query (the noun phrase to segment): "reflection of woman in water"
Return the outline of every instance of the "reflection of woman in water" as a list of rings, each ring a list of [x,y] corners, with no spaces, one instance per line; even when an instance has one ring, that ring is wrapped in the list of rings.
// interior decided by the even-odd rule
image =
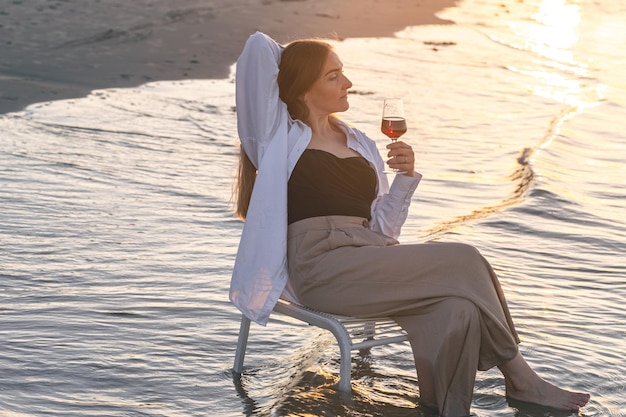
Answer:
[[[399,244],[396,239],[405,220],[412,195],[422,176],[414,170],[414,152],[410,146],[400,141],[388,145],[388,166],[402,170],[389,187],[384,172],[384,163],[372,140],[332,115],[348,109],[347,93],[352,84],[342,71],[342,62],[328,44],[313,40],[295,41],[284,48],[260,32],[250,37],[237,64],[237,99],[238,127],[242,145],[238,190],[238,214],[246,220],[233,275],[230,299],[251,319],[264,323],[281,293],[306,306],[326,312],[354,316],[390,316],[408,332],[418,374],[420,401],[443,416],[469,415],[476,371],[498,366],[504,375],[507,397],[573,411],[586,404],[590,395],[565,391],[541,379],[529,366],[518,350],[518,338],[500,285],[489,263],[471,246],[455,243]]]

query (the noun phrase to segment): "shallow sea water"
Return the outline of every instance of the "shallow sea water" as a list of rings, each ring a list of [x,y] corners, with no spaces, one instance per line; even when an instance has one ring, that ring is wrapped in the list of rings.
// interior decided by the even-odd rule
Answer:
[[[0,416],[420,416],[428,413],[416,407],[419,396],[409,345],[382,347],[354,359],[352,397],[337,394],[337,350],[328,334],[277,316],[267,328],[253,325],[244,373],[240,380],[231,371],[240,315],[228,301],[227,290],[242,224],[232,216],[231,190],[236,158],[236,122],[233,79],[151,83],[134,89],[96,90],[85,98],[36,104],[23,111],[0,116],[0,386]],[[342,116],[378,140],[382,151],[387,141],[378,131],[383,96],[403,96],[410,128],[405,140],[414,146],[424,179],[416,192],[401,242],[434,240],[462,241],[476,245],[498,271],[522,339],[521,351],[542,376],[569,389],[589,391],[593,398],[580,416],[626,416],[626,313],[626,221],[626,137],[622,131],[626,95],[623,22],[626,7],[611,1],[528,0],[507,5],[491,0],[467,0],[441,14],[457,25],[411,27],[387,39],[349,39],[335,44],[354,85],[350,111]],[[571,415],[507,402],[500,373],[493,370],[478,374],[472,412],[477,416]]]

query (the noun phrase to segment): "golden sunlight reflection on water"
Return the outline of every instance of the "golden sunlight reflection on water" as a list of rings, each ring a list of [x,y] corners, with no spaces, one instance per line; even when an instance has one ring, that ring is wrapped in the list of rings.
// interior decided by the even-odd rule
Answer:
[[[537,43],[538,46],[542,44],[555,48],[564,49],[569,48],[578,41],[577,27],[581,19],[579,6],[575,4],[570,4],[563,0],[545,0],[540,4],[538,12],[533,15],[534,19],[543,25],[542,28],[535,27],[532,31],[537,36],[533,36],[542,43]],[[541,51],[541,49],[536,49],[536,51]],[[551,57],[558,58],[556,55]]]
[[[532,15],[534,21],[528,22],[512,22],[512,28],[524,42],[523,48],[545,58],[545,61],[532,60],[532,66],[520,69],[521,72],[531,76],[537,81],[531,88],[532,92],[537,95],[556,100],[574,107],[582,106],[586,100],[589,88],[584,79],[588,74],[587,65],[578,61],[574,53],[573,48],[579,40],[578,27],[581,19],[579,6],[575,4],[568,4],[562,0],[544,0],[539,6],[537,12]],[[597,95],[590,100],[597,101]]]

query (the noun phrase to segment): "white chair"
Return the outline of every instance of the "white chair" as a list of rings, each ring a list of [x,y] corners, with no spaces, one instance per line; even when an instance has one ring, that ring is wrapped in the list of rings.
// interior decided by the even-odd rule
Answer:
[[[373,318],[363,319],[351,317],[333,315],[321,312],[281,299],[275,307],[274,311],[297,319],[307,323],[330,331],[336,339],[340,349],[340,378],[338,386],[339,391],[346,393],[351,392],[351,351],[356,350],[366,349],[376,346],[407,341],[409,336],[391,318]],[[242,315],[240,329],[234,363],[234,372],[238,374],[242,373],[250,326],[250,320]]]

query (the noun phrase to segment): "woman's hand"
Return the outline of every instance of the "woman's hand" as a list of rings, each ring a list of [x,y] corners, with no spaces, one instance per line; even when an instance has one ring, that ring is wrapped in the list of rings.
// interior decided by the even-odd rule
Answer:
[[[393,169],[397,169],[405,172],[404,175],[413,177],[415,172],[414,163],[415,165],[414,153],[411,146],[401,141],[393,141],[385,147],[390,150],[387,155],[390,159],[387,160],[388,166]]]

